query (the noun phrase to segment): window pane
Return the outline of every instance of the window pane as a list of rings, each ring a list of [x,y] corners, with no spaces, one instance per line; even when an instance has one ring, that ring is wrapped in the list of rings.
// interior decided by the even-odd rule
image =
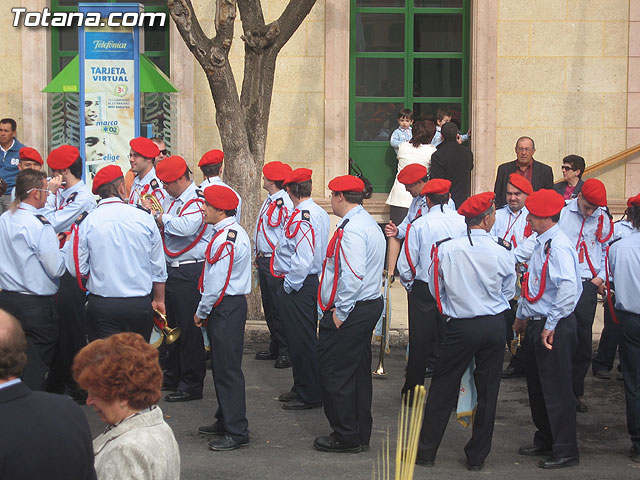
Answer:
[[[462,59],[414,59],[414,96],[419,97],[458,97],[462,95]]]
[[[431,7],[452,8],[461,8],[464,0],[415,0],[415,7]]]
[[[356,52],[400,52],[404,51],[404,15],[400,14],[356,14]]]
[[[397,114],[405,106],[401,103],[355,103],[356,141],[389,141],[392,132],[397,126]]]
[[[166,48],[165,33],[166,35],[166,27],[154,26],[156,27],[144,27],[144,51],[164,51]]]
[[[59,33],[59,50],[66,51],[78,51],[78,32],[77,27],[65,27],[58,29]]]
[[[356,7],[405,7],[405,0],[356,0]]]
[[[58,72],[62,71],[73,59],[75,57],[71,56],[66,56],[62,57],[59,57],[59,68]]]
[[[415,14],[414,47],[414,52],[462,52],[462,15],[452,14],[435,15],[425,14]]]
[[[437,119],[438,110],[442,110],[451,116],[451,120],[458,125],[458,128],[461,128],[461,104],[457,103],[416,103],[414,106],[414,120],[418,119],[423,120],[430,120],[436,123]]]
[[[390,59],[358,58],[356,61],[356,96],[379,97],[397,97],[404,96],[404,59]]]
[[[167,75],[168,75],[168,68],[167,61],[166,57],[162,56],[164,57],[149,57],[149,61],[150,60],[162,71]]]

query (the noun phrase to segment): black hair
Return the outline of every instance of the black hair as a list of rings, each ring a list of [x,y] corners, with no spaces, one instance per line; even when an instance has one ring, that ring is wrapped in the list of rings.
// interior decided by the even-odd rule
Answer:
[[[530,137],[527,136],[523,136],[519,138],[518,139],[516,142],[516,147],[517,149],[518,143],[522,140],[523,140],[527,139],[531,141],[533,150],[535,150],[535,144],[534,140]]]
[[[492,213],[493,213],[495,206],[491,204],[491,207],[481,214],[475,217],[469,218],[465,217],[465,223],[466,223],[468,227],[479,226],[483,219]]]
[[[576,170],[580,170],[578,177],[581,178],[584,172],[586,165],[584,158],[575,154],[571,154],[563,158],[562,163],[570,165],[572,169]]]
[[[407,118],[411,120],[413,119],[413,112],[412,110],[407,108],[402,108],[398,114],[398,119]]]
[[[283,180],[275,180],[274,183],[275,187],[281,190],[284,188],[283,182],[285,181]]]
[[[222,165],[221,163],[219,164],[214,164],[204,165],[200,167],[201,170],[204,176],[208,178],[209,177],[219,176]]]
[[[120,177],[106,184],[104,184],[98,188],[97,193],[100,197],[100,198],[104,199],[112,197],[119,197],[118,188],[121,183],[125,181],[123,177]]]
[[[441,126],[441,134],[444,141],[456,141],[458,133],[458,128],[456,124],[452,122],[447,122]]]
[[[228,217],[235,216],[237,213],[237,209],[231,209],[229,210],[224,210],[226,216]]]
[[[11,118],[2,118],[4,119],[0,119],[0,124],[5,123],[5,124],[8,123],[10,124],[13,132],[15,132],[17,128],[17,124],[15,120]]]
[[[447,204],[449,200],[449,193],[444,193],[446,194],[428,194],[427,197],[431,203],[438,205],[438,204],[443,205]]]
[[[288,192],[292,195],[299,199],[309,197],[311,196],[312,188],[312,181],[303,181],[305,182],[287,184]]]
[[[560,218],[560,212],[550,217],[552,222],[557,223],[559,222]]]
[[[640,206],[636,206],[632,205],[626,209],[625,213],[628,220],[636,229],[640,229]]]
[[[69,169],[71,174],[75,177],[79,179],[83,178],[82,177],[83,171],[83,161],[81,157],[80,156],[68,167]]]

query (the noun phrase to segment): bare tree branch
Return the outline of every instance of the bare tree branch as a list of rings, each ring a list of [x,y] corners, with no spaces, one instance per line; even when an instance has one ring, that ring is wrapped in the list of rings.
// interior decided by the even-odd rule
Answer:
[[[263,13],[260,0],[237,0],[238,7],[242,22],[243,30],[245,34],[249,31],[262,28],[265,24]]]
[[[281,15],[279,19],[275,21],[279,26],[279,34],[275,42],[275,46],[277,50],[281,49],[295,32],[314,6],[317,0],[290,0],[287,6]]]

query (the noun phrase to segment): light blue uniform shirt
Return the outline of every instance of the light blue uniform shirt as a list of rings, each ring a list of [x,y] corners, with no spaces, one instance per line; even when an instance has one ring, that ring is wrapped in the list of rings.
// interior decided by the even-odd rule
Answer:
[[[538,316],[546,316],[547,318],[544,328],[551,331],[555,330],[558,321],[570,315],[574,310],[582,291],[582,284],[580,274],[580,268],[575,247],[557,224],[543,234],[535,236],[535,246],[528,265],[529,278],[528,285],[529,294],[535,297],[539,292],[541,281],[541,273],[546,256],[545,247],[546,242],[551,240],[545,290],[540,300],[532,304],[522,296],[519,301],[516,316],[520,319]]]
[[[141,195],[146,194],[153,194],[160,203],[161,205],[168,196],[156,174],[155,168],[152,167],[150,171],[145,176],[141,178],[137,175],[134,177],[128,202],[130,204],[135,205],[139,204]]]
[[[372,300],[381,297],[382,280],[386,243],[383,233],[373,218],[362,206],[358,205],[350,210],[343,218],[341,223],[344,227],[340,251],[326,261],[322,282],[321,295],[322,302],[328,307],[326,303],[330,301],[335,272],[335,255],[340,255],[338,284],[334,301],[336,315],[339,320],[344,322],[358,301]]]
[[[267,196],[260,209],[254,233],[254,239],[257,251],[267,256],[271,256],[275,247],[281,238],[283,230],[289,215],[293,210],[293,205],[291,199],[285,190],[280,190],[272,195]],[[276,206],[270,218],[266,215],[273,202],[276,202]],[[273,224],[277,223],[281,210],[282,216],[280,223],[275,227],[269,226],[269,220]]]
[[[415,268],[415,279],[429,283],[429,268],[431,264],[431,251],[434,244],[438,241],[447,238],[457,238],[467,231],[464,218],[446,204],[441,210],[440,205],[435,205],[420,217],[413,222],[411,228],[399,255],[397,266],[403,286],[410,291],[413,284],[414,278],[407,256],[407,247],[409,251],[409,256]]]
[[[611,273],[615,282],[615,292],[616,308],[625,311],[640,314],[640,296],[639,292],[640,278],[640,231],[634,230],[632,234],[628,235],[620,240],[612,244],[609,251],[609,260]]]
[[[605,279],[604,264],[604,257],[606,249],[606,243],[601,243],[597,240],[595,235],[598,225],[600,216],[603,215],[603,220],[602,237],[606,237],[609,233],[610,229],[610,220],[604,208],[598,207],[593,214],[584,221],[584,227],[582,227],[584,217],[580,211],[578,205],[577,197],[566,204],[565,208],[561,211],[559,225],[577,252],[579,252],[577,246],[579,242],[585,241],[587,252],[582,257],[578,256],[581,275],[582,280],[589,280],[595,277]],[[595,270],[595,275],[591,272],[587,258],[587,254]],[[578,239],[581,229],[582,228],[582,234]]]
[[[200,198],[194,182],[189,185],[176,199],[168,195],[163,204],[164,212],[161,217],[164,228],[164,240],[166,248],[171,252],[176,253],[191,245],[203,229],[207,229],[195,246],[178,256],[172,257],[166,255],[166,261],[170,263],[176,261],[182,262],[193,260],[202,260],[208,243],[212,237],[212,228],[205,223],[202,207],[202,202],[196,201],[192,202],[186,209],[184,208],[191,200]]]
[[[329,215],[310,198],[301,202],[292,212],[284,232],[274,252],[273,265],[274,272],[279,275],[284,274],[284,289],[286,293],[300,290],[307,276],[320,274],[325,256],[328,242],[330,224]],[[293,237],[288,238],[287,233]]]
[[[221,180],[219,176],[215,176],[207,178],[200,184],[199,189],[203,192],[208,187],[214,185],[218,185],[225,186],[231,189],[236,195],[238,199],[238,205],[236,209],[236,214],[235,216],[238,223],[241,221],[241,214],[242,200],[240,196],[237,191]]]
[[[407,214],[403,220],[400,225],[397,226],[398,230],[398,235],[397,233],[396,238],[400,239],[404,239],[406,233],[407,225],[411,222],[420,214],[426,213],[428,209],[425,198],[419,195],[419,196],[413,198],[408,210]]]
[[[412,137],[412,128],[403,129],[399,127],[394,130],[391,136],[390,141],[391,146],[394,150],[397,155],[398,150],[401,143],[410,141]]]
[[[529,212],[526,207],[522,207],[519,211],[513,212],[508,205],[506,205],[496,210],[496,219],[490,233],[495,239],[501,238],[511,243],[514,249],[521,245],[527,237],[525,237],[525,229],[527,225],[527,216]]]
[[[508,301],[514,297],[516,280],[515,260],[511,252],[498,244],[488,233],[480,229],[471,229],[470,234],[473,244],[472,246],[465,231],[462,236],[442,243],[438,248],[438,272],[431,266],[429,286],[431,294],[436,298],[434,276],[439,274],[439,292],[444,315],[459,319],[498,314],[510,308]]]
[[[94,196],[84,182],[82,181],[67,189],[60,188],[55,194],[50,194],[47,199],[47,204],[40,211],[47,219],[50,222],[56,233],[69,231],[76,218],[83,213],[92,211],[96,206],[96,202]]]
[[[611,241],[627,237],[636,231],[628,220],[620,220],[614,223],[614,233]]]
[[[0,289],[8,291],[36,295],[54,295],[58,289],[58,278],[65,273],[64,254],[59,248],[59,242],[52,226],[48,223],[43,223],[36,215],[42,216],[36,208],[24,202],[14,211],[7,211],[0,216],[0,246],[2,253],[2,260],[0,260]]]
[[[150,294],[154,283],[163,283],[167,280],[166,264],[159,230],[152,217],[146,212],[115,197],[100,200],[97,208],[90,213],[81,223],[78,230],[78,267],[82,275],[89,275],[86,288],[90,293],[103,297],[111,297],[120,298],[145,296]],[[76,277],[76,268],[73,247],[67,250],[66,265],[72,275]],[[67,244],[74,242],[72,237]]]
[[[231,269],[231,274],[224,296],[239,295],[245,295],[251,292],[251,249],[250,240],[244,229],[235,221],[235,217],[229,217],[212,226],[215,233],[223,232],[216,236],[214,232],[213,244],[209,255],[212,259],[218,250],[219,246],[227,242],[231,242],[233,246],[233,262],[230,266],[231,256],[227,253],[231,251],[231,247],[227,245],[219,260],[212,264],[205,260],[203,286],[203,293],[195,315],[201,318],[207,318],[222,293],[230,267]]]

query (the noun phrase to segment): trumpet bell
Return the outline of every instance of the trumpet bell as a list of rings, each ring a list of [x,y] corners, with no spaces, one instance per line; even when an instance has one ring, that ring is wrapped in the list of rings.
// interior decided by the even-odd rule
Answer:
[[[181,329],[179,327],[173,328],[173,329],[167,326],[165,326],[162,331],[165,337],[167,345],[174,343],[179,337],[181,333]]]
[[[158,212],[163,213],[163,208],[160,202],[159,201],[153,194],[149,193],[145,193],[140,196],[141,199],[150,201],[152,205],[152,209],[154,212]]]

